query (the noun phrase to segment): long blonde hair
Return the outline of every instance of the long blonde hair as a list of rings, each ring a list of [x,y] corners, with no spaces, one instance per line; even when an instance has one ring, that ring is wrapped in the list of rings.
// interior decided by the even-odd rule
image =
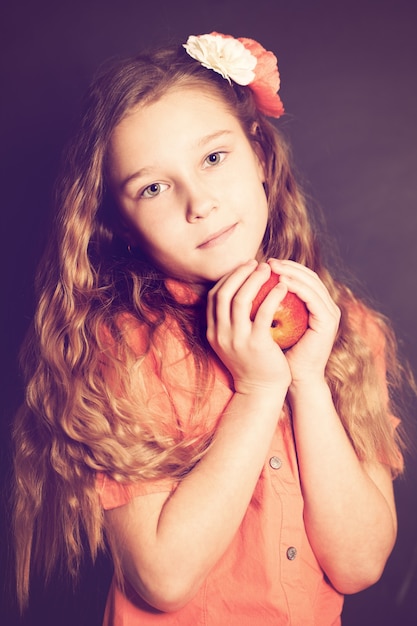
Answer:
[[[105,471],[119,482],[168,476],[181,477],[203,455],[211,434],[175,438],[161,427],[159,418],[151,413],[144,397],[132,390],[130,373],[138,360],[125,340],[118,320],[126,312],[146,330],[145,354],[158,349],[162,324],[169,317],[174,320],[196,365],[196,397],[194,409],[197,418],[210,384],[210,349],[205,338],[204,301],[179,305],[167,288],[164,275],[149,263],[139,250],[130,255],[122,238],[117,208],[106,186],[107,151],[113,129],[134,106],[160,98],[171,86],[194,83],[215,91],[237,117],[251,142],[264,156],[267,173],[266,191],[271,215],[263,243],[265,257],[291,258],[310,267],[320,275],[342,311],[342,321],[326,372],[339,415],[360,459],[367,460],[382,459],[395,472],[399,470],[398,443],[386,414],[392,409],[381,391],[381,378],[375,358],[375,347],[367,343],[357,318],[365,316],[387,359],[389,384],[397,390],[403,367],[398,363],[394,337],[385,319],[356,300],[349,288],[334,279],[321,260],[317,235],[303,195],[292,174],[287,146],[276,129],[256,108],[249,88],[229,85],[222,77],[201,67],[180,46],[157,51],[115,64],[96,77],[89,94],[80,130],[66,153],[65,166],[56,191],[54,223],[36,281],[38,304],[33,324],[22,351],[22,364],[27,380],[26,399],[16,418],[14,430],[16,482],[14,520],[16,542],[18,594],[22,607],[27,600],[31,565],[33,560],[48,577],[61,556],[74,576],[79,569],[85,532],[93,558],[103,543],[103,515],[95,488],[96,471]],[[112,369],[112,385],[104,373],[103,362]],[[139,359],[146,377],[145,359]]]

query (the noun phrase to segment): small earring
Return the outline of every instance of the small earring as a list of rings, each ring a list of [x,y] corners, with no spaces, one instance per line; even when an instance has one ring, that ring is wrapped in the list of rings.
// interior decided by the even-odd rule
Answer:
[[[132,254],[132,252],[131,245],[129,244],[127,244],[127,250],[130,255]]]

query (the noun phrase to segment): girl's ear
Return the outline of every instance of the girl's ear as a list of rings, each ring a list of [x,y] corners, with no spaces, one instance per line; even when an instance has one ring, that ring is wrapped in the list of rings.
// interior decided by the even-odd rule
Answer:
[[[259,171],[262,183],[266,183],[266,160],[263,148],[262,147],[260,135],[260,129],[258,123],[254,122],[252,125],[250,133],[250,137],[253,149],[257,158],[260,170]]]

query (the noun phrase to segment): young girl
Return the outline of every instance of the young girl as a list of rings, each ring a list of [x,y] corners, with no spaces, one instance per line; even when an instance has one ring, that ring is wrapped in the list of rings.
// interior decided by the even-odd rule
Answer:
[[[293,177],[284,141],[268,118],[283,114],[275,56],[254,41],[215,34],[189,38],[185,45],[159,50],[115,65],[97,78],[92,87],[80,132],[70,148],[56,198],[56,219],[38,278],[39,305],[23,358],[28,380],[26,402],[15,423],[16,489],[15,518],[18,594],[23,607],[27,601],[32,561],[48,578],[61,558],[74,576],[80,567],[84,532],[93,558],[107,541],[116,567],[103,622],[108,625],[339,625],[344,593],[354,593],[378,581],[396,538],[396,516],[391,480],[403,467],[387,384],[396,385],[402,370],[396,359],[394,338],[382,316],[366,307],[325,268],[304,199]],[[309,328],[295,346],[282,352],[269,333],[273,314],[289,290],[307,304]],[[273,270],[280,278],[251,322],[252,301]]]

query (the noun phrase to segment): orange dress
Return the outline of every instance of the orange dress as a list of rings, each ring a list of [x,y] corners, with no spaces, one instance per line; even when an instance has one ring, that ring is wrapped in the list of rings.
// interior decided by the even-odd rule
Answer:
[[[109,591],[103,626],[145,626],[149,625],[180,626],[274,626],[282,625],[303,626],[339,626],[344,597],[329,584],[310,546],[303,520],[303,501],[295,447],[290,420],[284,415],[279,421],[265,463],[244,518],[228,548],[212,570],[194,598],[181,610],[170,613],[163,613],[151,607],[137,595],[127,582],[123,593],[114,580]],[[170,381],[170,391],[182,428],[186,430],[192,399],[193,366],[191,357],[187,355],[179,338],[168,327],[164,335],[164,354],[165,372]],[[132,498],[155,492],[169,492],[176,489],[175,482],[169,480],[153,481],[120,485],[104,474],[98,474],[97,487],[103,508],[108,509],[124,505]],[[233,394],[229,375],[220,363],[216,362],[214,388],[207,406],[206,427],[214,427]],[[162,415],[166,415],[167,408],[162,387],[158,390],[158,381],[154,380],[154,402],[161,405]],[[132,325],[130,342],[140,341]]]

